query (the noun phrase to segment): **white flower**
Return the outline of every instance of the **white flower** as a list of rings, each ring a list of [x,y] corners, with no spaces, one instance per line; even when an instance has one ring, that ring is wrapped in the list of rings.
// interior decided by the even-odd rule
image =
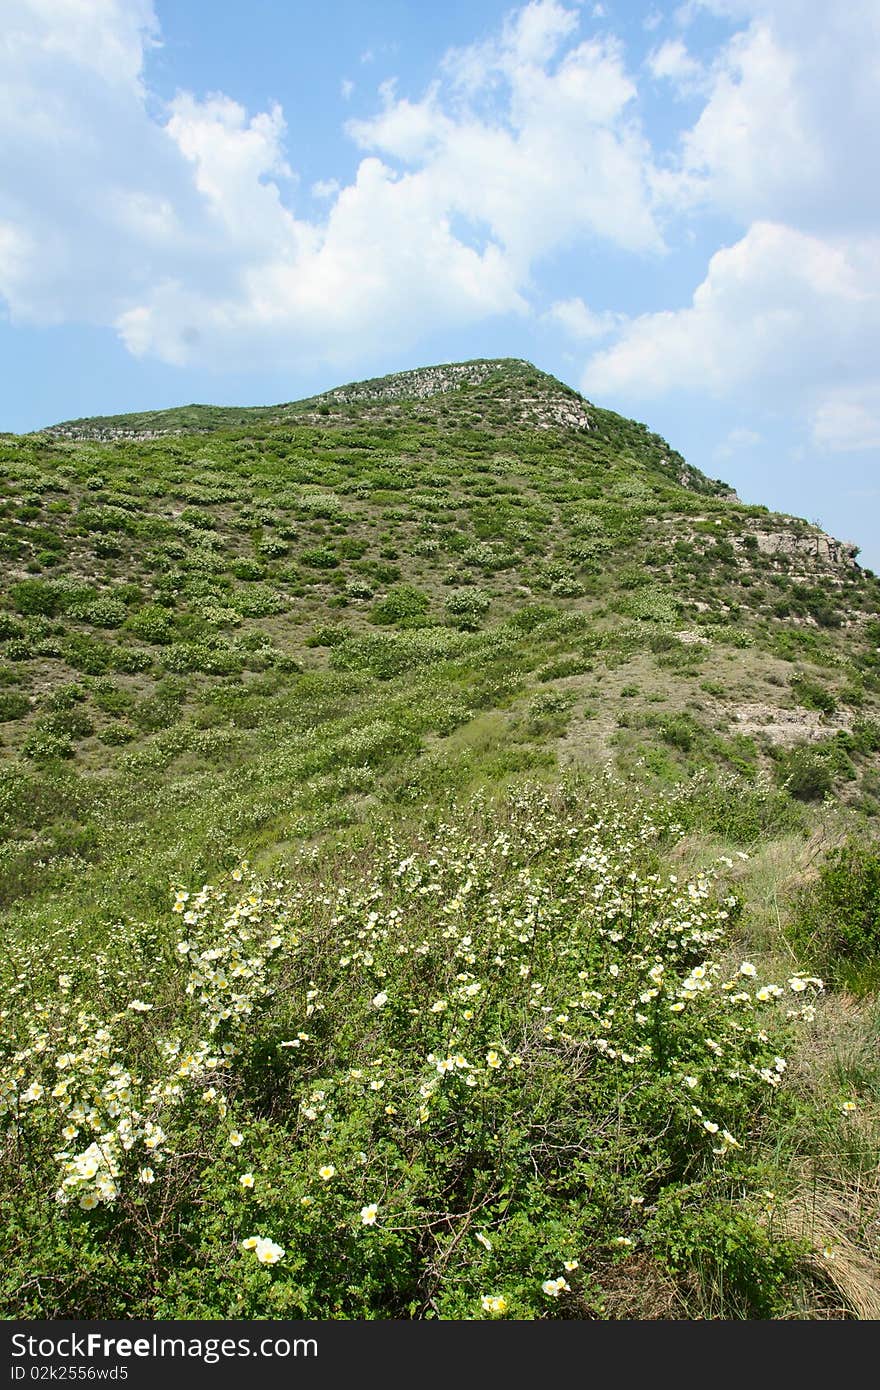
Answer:
[[[143,1184],[149,1185],[155,1181],[155,1175],[154,1170],[150,1167],[144,1167],[139,1172],[139,1181]]]
[[[483,1295],[481,1298],[481,1309],[494,1315],[501,1315],[507,1311],[508,1305],[507,1300],[502,1296]]]
[[[378,1213],[378,1204],[372,1203],[362,1207],[360,1214],[361,1223],[366,1226],[372,1226],[376,1224]]]
[[[570,1291],[570,1286],[563,1276],[557,1278],[545,1280],[542,1284],[542,1291],[550,1297],[558,1298],[563,1291]]]
[[[254,1248],[257,1259],[261,1264],[273,1265],[280,1262],[285,1253],[284,1248],[267,1238],[260,1238]]]
[[[228,1142],[233,1147],[238,1147],[242,1145],[243,1141],[243,1137],[239,1131],[233,1131],[229,1136]]]
[[[475,1238],[487,1251],[491,1251],[493,1247],[491,1240],[482,1231],[475,1234]]]
[[[254,1187],[255,1180],[253,1174],[248,1172],[249,1173],[242,1174],[239,1178],[239,1183],[243,1188],[250,1189]]]
[[[755,977],[757,973],[757,969],[751,962],[745,961],[739,966],[739,973],[744,976],[751,978]]]
[[[318,1176],[325,1182],[329,1181],[335,1176],[336,1172],[335,1166],[330,1164],[319,1167],[318,1172]]]

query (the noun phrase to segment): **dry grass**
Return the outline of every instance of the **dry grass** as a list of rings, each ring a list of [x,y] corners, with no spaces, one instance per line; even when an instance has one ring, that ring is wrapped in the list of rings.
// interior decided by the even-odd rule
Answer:
[[[789,1060],[788,1083],[806,1106],[794,1152],[800,1155],[786,1174],[787,1195],[772,1209],[771,1218],[777,1233],[806,1242],[808,1264],[817,1281],[835,1289],[850,1315],[862,1320],[880,1320],[880,1088],[877,1041],[877,1000],[858,1000],[842,991],[827,995],[819,1007],[813,1025],[801,1032]],[[857,1108],[844,1112],[843,1103],[851,1099]]]
[[[866,1199],[874,1209],[873,1229],[875,1250],[880,1227],[879,1183],[872,1192],[814,1185],[807,1190],[797,1193],[773,1212],[772,1223],[777,1234],[807,1243],[807,1263],[819,1282],[829,1282],[836,1290],[847,1309],[859,1320],[880,1320],[880,1262],[868,1247],[868,1231],[860,1240],[850,1234],[864,1222]]]

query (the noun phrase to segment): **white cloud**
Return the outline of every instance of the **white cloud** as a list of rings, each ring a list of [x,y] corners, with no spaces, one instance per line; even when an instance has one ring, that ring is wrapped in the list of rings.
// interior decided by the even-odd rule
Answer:
[[[576,24],[576,14],[549,0],[535,0],[507,22],[499,39],[450,54],[444,72],[453,89],[448,101],[437,83],[416,103],[386,91],[385,109],[374,118],[350,123],[349,131],[363,148],[380,151],[387,158],[420,165],[422,177],[436,189],[448,210],[488,230],[524,277],[532,262],[579,237],[598,238],[636,252],[661,249],[662,239],[651,208],[649,148],[631,111],[637,90],[626,70],[622,49],[614,38],[590,40],[558,52]],[[487,114],[479,109],[487,91],[495,96]]]
[[[797,411],[807,421],[817,442],[850,441],[840,447],[866,447],[871,440],[878,394],[875,387],[880,336],[880,238],[824,240],[776,223],[756,223],[738,243],[715,253],[689,308],[642,315],[625,326],[616,343],[594,356],[585,373],[584,390],[595,399],[604,392],[642,399],[682,390],[705,392],[781,411]]]
[[[579,296],[571,299],[554,302],[543,318],[561,327],[568,337],[574,340],[583,342],[606,337],[620,327],[624,316],[608,311],[597,313],[590,309]]]
[[[355,89],[355,83],[350,79],[346,78],[341,80],[340,87],[340,93],[342,97],[346,101],[350,99]]]
[[[762,440],[761,434],[746,427],[736,427],[728,432],[727,436],[713,449],[713,458],[717,461],[722,461],[736,456],[744,451],[755,448]]]
[[[874,0],[847,0],[846,4],[804,6],[803,0],[701,0],[690,10],[707,9],[733,21],[749,21],[734,33],[712,62],[707,101],[696,123],[683,137],[680,177],[669,186],[669,196],[679,204],[708,202],[747,223],[758,218],[789,221],[810,231],[876,223],[880,210],[880,157],[876,137],[877,81],[880,70],[880,9]]]
[[[812,433],[814,441],[818,446],[830,452],[845,452],[880,449],[880,380],[859,386],[842,386],[830,392],[817,408],[812,419]]]
[[[687,96],[701,88],[705,80],[705,72],[702,64],[692,57],[681,39],[672,39],[665,41],[648,56],[647,67],[655,79],[669,81],[677,92]]]
[[[245,364],[357,360],[381,334],[383,349],[412,343],[421,333],[527,311],[535,267],[542,258],[584,236],[640,252],[660,247],[647,170],[650,154],[633,113],[636,91],[614,39],[577,43],[578,9],[550,0],[533,0],[510,13],[494,39],[449,54],[435,83],[418,99],[398,95],[394,81],[383,83],[377,115],[348,127],[364,154],[353,182],[344,187],[319,178],[310,191],[327,206],[320,218],[297,210],[297,182],[281,107],[252,114],[222,93],[200,98],[183,91],[158,116],[145,82],[144,55],[159,37],[151,0],[16,0],[16,15],[0,36],[0,290],[15,321],[82,321],[115,326],[129,351],[174,363]]]

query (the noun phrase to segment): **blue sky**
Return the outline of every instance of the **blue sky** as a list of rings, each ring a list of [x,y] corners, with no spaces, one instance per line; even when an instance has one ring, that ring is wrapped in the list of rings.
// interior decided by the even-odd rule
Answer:
[[[438,361],[501,355],[526,357],[602,405],[645,421],[705,472],[732,482],[745,500],[806,517],[862,547],[862,562],[880,571],[880,87],[880,7],[872,0],[832,6],[812,0],[531,0],[520,5],[490,0],[326,0],[322,6],[277,0],[5,0],[0,37],[0,429],[26,431],[66,418],[198,402],[254,404],[294,399],[348,380]]]

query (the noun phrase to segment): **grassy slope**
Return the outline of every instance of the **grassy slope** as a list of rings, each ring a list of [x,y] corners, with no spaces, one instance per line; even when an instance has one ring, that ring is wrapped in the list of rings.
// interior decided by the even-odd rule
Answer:
[[[287,407],[231,412],[202,407],[69,425],[38,436],[0,440],[6,586],[0,609],[2,884],[13,973],[50,932],[63,933],[64,949],[96,950],[125,936],[166,932],[170,886],[216,878],[246,856],[264,871],[303,870],[303,847],[334,880],[343,861],[353,884],[378,855],[385,825],[405,844],[441,830],[482,787],[496,800],[525,777],[555,785],[562,765],[592,775],[608,762],[654,797],[677,786],[683,830],[663,852],[701,868],[719,853],[746,848],[754,857],[736,873],[749,949],[761,948],[767,969],[791,967],[783,934],[787,896],[815,862],[817,844],[868,831],[878,807],[878,583],[805,523],[742,504],[693,470],[648,429],[595,408],[521,362],[475,363],[467,385],[423,396],[424,378],[401,376]],[[790,1184],[783,1220],[795,1225],[804,1173],[819,1161],[826,1205],[862,1194],[846,1225],[853,1269],[864,1250],[871,1130],[830,1165],[816,1149],[817,1113],[833,1128],[842,1086],[876,1104],[876,1072],[857,1060],[871,1029],[871,1003],[850,1006],[842,1055],[832,1026],[798,1066],[782,1159]],[[659,1307],[717,1311],[717,1270],[666,1250],[653,1264]],[[786,1277],[790,1307],[834,1308],[835,1286],[852,1313],[867,1296],[856,1272],[846,1288],[819,1255],[819,1273]],[[572,1315],[640,1315],[625,1277],[596,1265],[597,1292]],[[565,426],[568,411],[586,411],[590,428]],[[453,1299],[444,1316],[468,1316]]]

